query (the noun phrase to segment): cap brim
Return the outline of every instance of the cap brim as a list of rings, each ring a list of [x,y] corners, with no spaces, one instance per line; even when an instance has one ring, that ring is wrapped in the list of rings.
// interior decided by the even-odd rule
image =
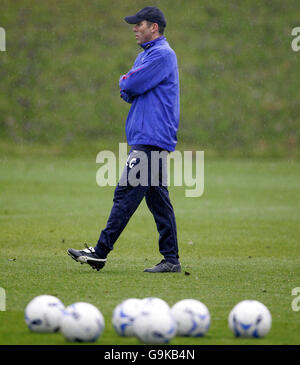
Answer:
[[[135,15],[131,16],[128,16],[124,18],[125,21],[130,24],[136,24],[142,21],[143,20],[139,17]]]

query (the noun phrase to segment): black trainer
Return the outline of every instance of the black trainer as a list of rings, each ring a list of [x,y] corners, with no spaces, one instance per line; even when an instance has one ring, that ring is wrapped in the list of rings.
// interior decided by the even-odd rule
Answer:
[[[151,268],[145,269],[144,272],[158,273],[169,272],[181,272],[181,267],[180,263],[176,264],[172,264],[164,259],[162,261],[153,267]]]
[[[97,270],[98,271],[104,267],[107,259],[100,258],[95,252],[94,248],[93,247],[89,247],[87,246],[89,245],[85,244],[86,249],[81,250],[77,250],[70,248],[68,250],[68,255],[72,257],[74,260],[79,262],[82,264],[86,263],[89,264],[92,268]]]

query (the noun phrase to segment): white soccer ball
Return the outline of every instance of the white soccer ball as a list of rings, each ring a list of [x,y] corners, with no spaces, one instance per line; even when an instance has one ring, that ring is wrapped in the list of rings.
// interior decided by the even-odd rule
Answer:
[[[175,336],[177,327],[176,322],[170,311],[162,310],[149,306],[144,306],[142,310],[133,323],[133,330],[136,336],[142,343],[149,344],[164,344],[169,343],[171,339]]]
[[[148,307],[164,311],[170,311],[170,308],[167,302],[160,298],[156,297],[147,297],[143,299],[142,300],[142,304],[144,307]]]
[[[175,319],[177,323],[177,336],[184,336],[199,337],[204,336],[210,327],[211,320],[210,313],[206,305],[199,301],[194,299],[185,299],[178,302],[171,307],[171,312]]]
[[[72,304],[65,309],[63,317],[61,321],[61,325],[60,329],[63,336],[68,340],[74,342],[95,342],[99,338],[102,333],[104,329],[105,324],[103,316],[101,312],[93,305],[89,303],[83,302],[79,302]]]
[[[117,333],[121,336],[125,336],[127,337],[134,336],[133,327],[133,323],[136,317],[140,313],[142,306],[142,300],[135,298],[130,298],[123,301],[115,307],[112,317],[112,324]]]
[[[60,324],[63,314],[65,308],[63,304],[57,297],[50,295],[41,295],[32,299],[27,305],[25,309],[25,321],[29,329],[34,332],[45,333],[57,332],[59,330]]]
[[[228,323],[229,327],[236,337],[256,337],[254,338],[264,337],[269,331],[271,327],[272,320],[270,312],[266,306],[260,302],[255,300],[244,300],[235,305],[229,315],[228,319]]]

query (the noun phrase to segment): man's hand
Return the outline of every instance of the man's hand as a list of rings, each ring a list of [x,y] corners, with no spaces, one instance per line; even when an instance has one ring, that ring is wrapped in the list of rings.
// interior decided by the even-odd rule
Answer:
[[[125,101],[128,103],[132,103],[134,99],[134,97],[128,95],[125,91],[120,89],[120,97]]]

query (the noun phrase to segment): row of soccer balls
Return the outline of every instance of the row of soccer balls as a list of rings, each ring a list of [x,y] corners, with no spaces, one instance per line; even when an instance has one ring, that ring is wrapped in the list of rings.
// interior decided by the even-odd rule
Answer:
[[[129,298],[117,305],[113,312],[112,319],[112,324],[117,333],[121,336],[136,336],[142,343],[151,344],[169,343],[174,336],[181,336],[200,337],[205,335],[210,328],[211,318],[210,313],[206,305],[196,299],[185,299],[178,302],[170,308],[164,300],[154,297],[144,298],[145,299]],[[55,332],[60,331],[67,340],[77,342],[94,342],[102,335],[105,325],[104,318],[100,310],[90,303],[78,302],[67,307],[56,297],[49,295],[40,295],[29,302],[25,309],[25,321],[29,329],[34,332]],[[229,327],[236,337],[264,337],[270,330],[272,321],[270,312],[266,306],[257,300],[245,300],[235,305],[229,314],[228,321]]]

